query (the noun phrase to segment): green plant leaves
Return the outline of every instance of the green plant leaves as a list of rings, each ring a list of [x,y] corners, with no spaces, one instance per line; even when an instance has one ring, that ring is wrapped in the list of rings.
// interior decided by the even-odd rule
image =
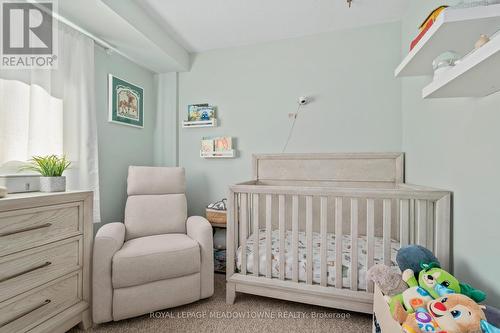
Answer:
[[[47,156],[33,156],[31,160],[30,159],[30,164],[20,169],[23,170],[31,170],[41,174],[44,177],[57,177],[62,176],[63,172],[71,165],[71,162],[67,160],[65,156],[59,157],[56,155],[49,155]]]

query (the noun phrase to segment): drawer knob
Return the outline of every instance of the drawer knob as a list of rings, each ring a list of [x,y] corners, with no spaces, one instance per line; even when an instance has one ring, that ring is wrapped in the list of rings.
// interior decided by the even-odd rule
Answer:
[[[0,283],[2,283],[12,279],[20,276],[37,270],[48,266],[52,264],[50,261],[46,261],[46,262],[25,270],[0,279]]]
[[[3,233],[0,233],[0,237],[3,237],[11,235],[29,231],[50,227],[53,224],[49,223],[44,223],[46,224],[43,224],[35,226],[25,228],[7,232]]]

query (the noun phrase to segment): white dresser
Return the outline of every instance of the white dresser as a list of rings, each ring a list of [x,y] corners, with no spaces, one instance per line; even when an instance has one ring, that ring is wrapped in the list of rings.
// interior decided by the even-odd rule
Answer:
[[[91,256],[93,237],[92,212],[92,192],[83,192],[11,194],[0,200],[0,332],[65,332],[78,323],[85,329],[92,325],[90,299]]]

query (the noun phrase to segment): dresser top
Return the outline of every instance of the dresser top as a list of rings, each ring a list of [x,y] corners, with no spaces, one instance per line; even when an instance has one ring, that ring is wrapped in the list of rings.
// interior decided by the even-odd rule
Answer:
[[[90,191],[67,191],[65,192],[52,192],[54,193],[37,192],[15,193],[9,194],[5,197],[0,199],[0,210],[7,210],[25,208],[24,206],[34,206],[32,207],[55,204],[62,202],[68,202],[81,201],[90,198],[94,192]]]

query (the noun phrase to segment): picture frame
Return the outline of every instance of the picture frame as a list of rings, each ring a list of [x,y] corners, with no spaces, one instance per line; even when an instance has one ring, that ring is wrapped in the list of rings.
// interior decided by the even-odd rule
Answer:
[[[142,87],[113,75],[108,73],[108,108],[109,116],[108,121],[111,122],[140,128],[144,128],[144,90]]]

